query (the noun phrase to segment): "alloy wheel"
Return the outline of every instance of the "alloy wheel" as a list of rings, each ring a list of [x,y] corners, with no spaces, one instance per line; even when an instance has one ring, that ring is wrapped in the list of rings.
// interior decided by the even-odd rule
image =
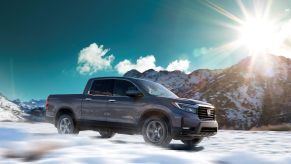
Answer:
[[[161,122],[154,120],[150,122],[149,122],[146,129],[146,133],[147,137],[150,141],[154,143],[159,142],[160,142],[160,140],[164,138],[165,132],[165,130],[161,123]]]
[[[60,120],[60,124],[59,126],[61,134],[72,134],[74,129],[74,126],[72,122],[69,118],[65,117]]]

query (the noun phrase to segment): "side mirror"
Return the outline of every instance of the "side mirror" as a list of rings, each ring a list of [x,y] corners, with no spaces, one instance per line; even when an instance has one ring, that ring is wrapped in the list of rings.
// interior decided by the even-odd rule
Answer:
[[[128,90],[127,92],[126,90],[126,95],[130,97],[140,97],[144,95],[139,91],[137,90]]]
[[[88,95],[92,95],[92,91],[89,90],[87,93]]]

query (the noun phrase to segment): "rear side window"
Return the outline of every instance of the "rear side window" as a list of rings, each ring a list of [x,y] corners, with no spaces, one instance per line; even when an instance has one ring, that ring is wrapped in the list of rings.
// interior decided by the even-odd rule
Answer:
[[[124,80],[115,80],[114,85],[113,96],[126,96],[126,92],[129,90],[138,90],[131,82]]]
[[[90,92],[90,94],[95,95],[108,96],[112,96],[113,84],[113,80],[107,79],[109,80],[95,80],[92,85]]]

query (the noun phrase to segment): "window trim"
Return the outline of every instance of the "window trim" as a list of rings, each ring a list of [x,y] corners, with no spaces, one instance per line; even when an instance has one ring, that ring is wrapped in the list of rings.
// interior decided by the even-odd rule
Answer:
[[[134,85],[142,95],[142,96],[146,96],[145,95],[140,88],[140,87],[133,82],[127,79],[111,78],[102,78],[98,79],[98,78],[96,79],[92,79],[92,81],[89,88],[87,92],[87,95],[94,96],[103,97],[130,97],[128,96],[113,96],[114,88],[115,80],[121,80],[126,81]],[[88,92],[90,92],[94,82],[98,80],[113,80],[112,90],[112,94],[111,96],[109,95],[93,95]]]
[[[135,86],[138,91],[142,94],[143,97],[144,95],[143,91],[142,93],[140,89],[136,84],[129,80],[125,79],[119,79],[115,78],[117,79],[112,79],[114,80],[113,87],[113,92],[111,97],[130,97],[125,95],[126,96],[116,96],[112,95],[114,94],[115,83],[117,80],[122,81],[126,81],[130,83],[134,86]]]
[[[93,79],[87,92],[87,95],[99,97],[112,97],[113,95],[114,80],[115,79],[111,79],[107,78],[109,79]],[[96,95],[90,94],[90,92],[92,88],[95,81],[100,81],[104,80],[102,81],[107,80],[112,80],[113,81],[112,84],[111,88],[112,90],[112,94],[110,95]]]

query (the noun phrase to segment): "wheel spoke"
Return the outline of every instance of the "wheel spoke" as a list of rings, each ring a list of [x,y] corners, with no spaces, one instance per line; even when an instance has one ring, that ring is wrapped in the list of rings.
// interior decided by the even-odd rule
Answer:
[[[154,133],[154,130],[152,129],[148,129],[149,134],[150,133]]]
[[[160,139],[160,135],[161,136],[159,132],[157,134],[158,139],[159,137]]]

